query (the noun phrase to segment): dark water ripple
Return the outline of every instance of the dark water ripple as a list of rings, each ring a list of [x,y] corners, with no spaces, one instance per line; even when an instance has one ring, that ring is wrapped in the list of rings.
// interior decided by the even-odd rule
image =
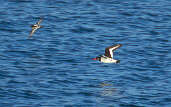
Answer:
[[[170,77],[171,61],[171,42],[170,33],[171,17],[170,13],[171,9],[171,1],[167,0],[145,0],[141,1],[137,0],[132,1],[116,0],[83,0],[46,0],[42,1],[30,0],[1,0],[0,13],[0,44],[0,107],[7,107],[67,107],[171,107],[171,81]],[[121,64],[104,64],[90,60],[95,56],[103,53],[105,47],[118,43],[124,44],[123,46],[115,52],[115,58],[121,60]],[[32,38],[28,40],[28,36],[31,29],[29,26],[37,21],[42,16],[44,20],[42,23],[43,28],[36,31]]]

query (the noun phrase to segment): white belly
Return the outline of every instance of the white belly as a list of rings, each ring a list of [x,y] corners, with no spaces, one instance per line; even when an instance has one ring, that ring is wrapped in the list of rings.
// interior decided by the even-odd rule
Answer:
[[[101,60],[100,61],[104,63],[117,63],[117,60],[110,58],[105,57],[101,57]]]

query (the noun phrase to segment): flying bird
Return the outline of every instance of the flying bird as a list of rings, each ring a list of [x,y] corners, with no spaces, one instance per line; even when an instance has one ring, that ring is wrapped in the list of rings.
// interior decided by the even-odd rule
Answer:
[[[105,54],[103,55],[101,55],[95,58],[93,58],[93,60],[97,60],[104,63],[118,63],[121,61],[119,60],[113,59],[113,52],[117,49],[123,45],[120,44],[116,44],[118,45],[113,45],[106,48],[105,50]]]
[[[29,37],[33,37],[32,36],[36,30],[42,27],[41,25],[40,27],[40,23],[41,23],[43,19],[40,19],[37,23],[31,26],[32,28],[32,29],[30,33]]]

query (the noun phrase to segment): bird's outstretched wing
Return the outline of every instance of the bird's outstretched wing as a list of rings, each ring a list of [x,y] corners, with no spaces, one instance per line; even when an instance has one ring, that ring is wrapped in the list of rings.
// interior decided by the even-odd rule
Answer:
[[[110,57],[108,58],[113,58],[113,51],[122,46],[121,44],[116,44],[118,45],[113,45],[106,48],[105,51],[105,56]]]
[[[41,23],[43,19],[41,18],[36,24],[40,25],[40,23]]]
[[[29,38],[32,37],[33,33],[37,30],[36,28],[32,27],[32,31],[30,33]]]

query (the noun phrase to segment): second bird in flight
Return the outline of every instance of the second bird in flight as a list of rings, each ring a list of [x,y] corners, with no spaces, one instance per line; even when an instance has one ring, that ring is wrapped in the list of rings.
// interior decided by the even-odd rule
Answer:
[[[32,31],[30,33],[29,38],[32,37],[33,33],[38,29],[42,27],[41,25],[40,27],[40,23],[41,23],[43,19],[40,19],[37,23],[31,26],[32,27]]]

